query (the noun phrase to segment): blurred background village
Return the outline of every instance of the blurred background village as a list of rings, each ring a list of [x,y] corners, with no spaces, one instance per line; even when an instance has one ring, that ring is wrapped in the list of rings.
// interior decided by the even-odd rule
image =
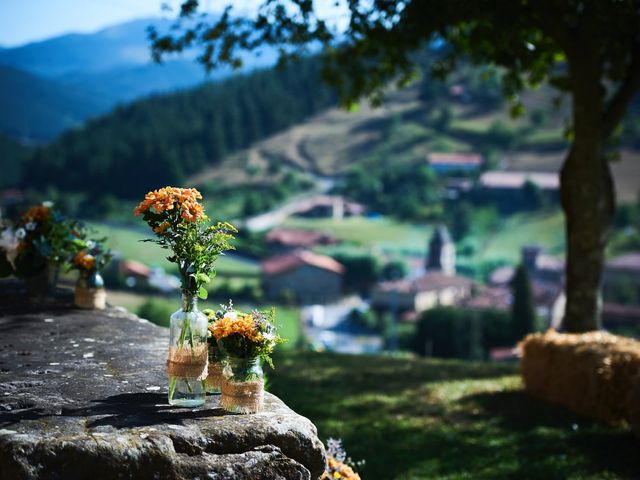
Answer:
[[[524,94],[525,116],[511,119],[496,70],[462,64],[446,82],[423,77],[404,90],[390,90],[381,108],[362,103],[356,111],[337,110],[335,92],[319,78],[319,60],[313,56],[283,70],[274,68],[275,50],[247,59],[241,72],[219,71],[208,78],[190,58],[173,59],[160,66],[150,62],[145,28],[153,24],[162,26],[167,20],[145,17],[89,33],[63,35],[0,49],[0,197],[3,216],[10,218],[34,202],[52,200],[69,215],[83,219],[106,241],[116,255],[105,274],[111,304],[121,305],[163,326],[176,305],[179,280],[160,247],[140,241],[147,235],[131,213],[136,201],[149,190],[170,184],[194,186],[204,193],[210,217],[233,222],[240,230],[235,252],[222,257],[206,304],[226,303],[230,298],[247,306],[274,303],[289,347],[353,353],[410,352],[427,356],[509,360],[516,357],[515,344],[527,331],[558,327],[563,313],[564,225],[559,203],[559,169],[566,150],[567,103],[548,86]],[[603,327],[613,332],[640,338],[640,102],[636,101],[627,114],[617,140],[620,155],[613,165],[619,205],[608,250],[604,281]],[[439,58],[441,46],[433,44],[417,54],[424,69]],[[522,309],[533,311],[534,322],[522,326]]]

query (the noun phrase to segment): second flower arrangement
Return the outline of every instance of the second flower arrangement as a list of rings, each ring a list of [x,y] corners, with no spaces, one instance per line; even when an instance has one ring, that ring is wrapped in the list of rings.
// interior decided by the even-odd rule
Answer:
[[[209,373],[207,379],[207,389],[211,392],[221,392],[220,404],[225,410],[236,413],[257,413],[263,409],[264,397],[264,377],[261,363],[264,361],[273,368],[271,354],[276,345],[285,341],[276,333],[275,320],[275,309],[264,311],[253,310],[250,314],[236,310],[231,302],[218,311],[204,310],[209,320],[208,334],[209,350]]]

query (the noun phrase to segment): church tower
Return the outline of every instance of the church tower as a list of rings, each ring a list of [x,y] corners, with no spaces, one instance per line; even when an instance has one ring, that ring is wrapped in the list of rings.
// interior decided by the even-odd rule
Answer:
[[[436,228],[430,241],[426,263],[427,272],[437,271],[449,275],[455,275],[456,271],[456,262],[455,247],[452,241],[446,226],[441,225]]]

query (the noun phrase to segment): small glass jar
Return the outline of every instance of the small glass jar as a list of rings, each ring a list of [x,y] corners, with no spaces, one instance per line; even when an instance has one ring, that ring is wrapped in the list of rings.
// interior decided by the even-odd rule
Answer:
[[[226,356],[218,346],[215,338],[209,338],[208,353],[208,375],[206,381],[206,392],[216,394],[221,393],[221,386],[224,379],[223,373],[224,369]]]
[[[228,356],[225,363],[224,376],[225,380],[222,385],[220,402],[222,407],[229,412],[246,414],[257,413],[263,410],[264,402],[264,376],[260,357],[240,358]]]
[[[48,297],[54,292],[57,286],[60,268],[57,263],[47,262],[43,270],[37,274],[24,279],[25,287],[27,291],[27,295],[31,303],[38,305],[43,304]]]
[[[170,316],[170,334],[169,357],[167,363],[167,373],[169,381],[169,391],[168,400],[171,405],[186,407],[198,407],[204,405],[206,396],[205,386],[208,351],[207,336],[208,318],[198,310],[197,297],[189,293],[183,293],[182,300],[182,308]]]
[[[104,286],[104,281],[101,275],[95,268],[91,270],[81,270],[80,274],[75,286],[75,305],[80,308],[89,309],[106,309],[106,292]]]

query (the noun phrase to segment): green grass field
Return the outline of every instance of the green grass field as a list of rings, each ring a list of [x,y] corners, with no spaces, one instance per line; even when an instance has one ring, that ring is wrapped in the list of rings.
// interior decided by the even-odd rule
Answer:
[[[380,248],[386,251],[398,252],[403,251],[420,254],[424,253],[429,238],[432,232],[432,227],[428,225],[415,225],[403,223],[387,218],[371,219],[363,217],[350,217],[342,220],[324,219],[312,219],[290,218],[284,224],[288,226],[305,229],[311,229],[326,232],[341,240],[368,248]]]
[[[601,425],[524,393],[516,366],[424,359],[414,359],[284,352],[275,357],[276,371],[269,374],[270,389],[297,412],[311,419],[318,428],[320,438],[342,438],[349,455],[355,460],[365,460],[366,464],[359,470],[363,479],[545,479],[601,480],[606,479],[637,479],[640,471],[639,440],[626,430]]]
[[[521,213],[511,216],[500,222],[500,226],[494,231],[476,240],[479,247],[475,258],[480,261],[503,260],[514,263],[520,260],[521,248],[526,245],[536,244],[545,248],[548,254],[563,255],[565,244],[564,217],[558,210],[553,212],[529,213]]]

